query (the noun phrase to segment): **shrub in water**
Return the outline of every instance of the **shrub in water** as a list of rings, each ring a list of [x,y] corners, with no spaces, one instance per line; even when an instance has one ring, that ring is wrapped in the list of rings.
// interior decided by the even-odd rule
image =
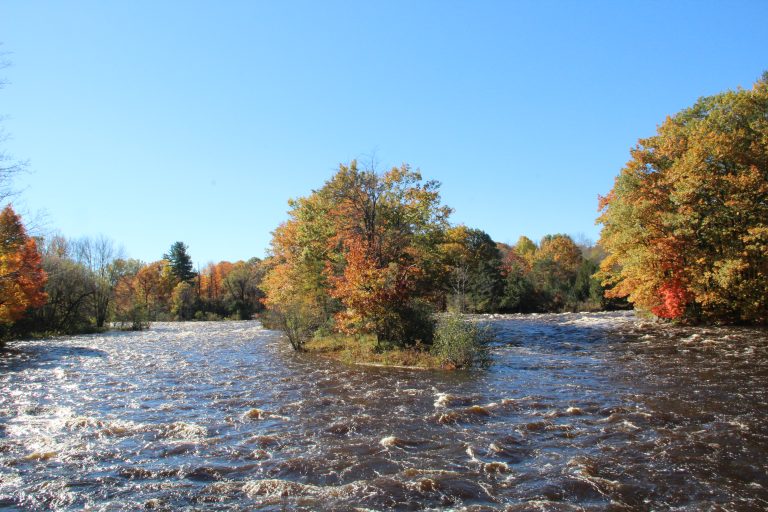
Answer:
[[[298,301],[284,306],[270,308],[262,318],[263,325],[268,328],[280,330],[284,332],[294,350],[299,351],[304,351],[304,344],[308,341],[323,322],[322,316],[318,310],[312,305]]]
[[[484,367],[491,363],[486,344],[492,337],[488,329],[466,321],[458,314],[448,314],[439,319],[435,332],[434,341],[431,351],[442,360],[444,366],[458,368],[466,368],[474,366]]]

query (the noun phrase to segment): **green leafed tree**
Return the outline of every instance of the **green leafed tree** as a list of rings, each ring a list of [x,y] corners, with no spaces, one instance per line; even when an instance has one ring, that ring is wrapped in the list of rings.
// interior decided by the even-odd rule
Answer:
[[[473,229],[460,225],[447,230],[442,250],[445,256],[449,274],[449,307],[458,312],[486,313],[498,309],[504,287],[501,254],[497,245],[488,234],[478,229]]]
[[[177,320],[188,320],[192,318],[194,310],[195,300],[195,292],[193,286],[184,280],[176,285],[171,296],[171,312]]]
[[[191,258],[187,251],[189,246],[180,241],[176,241],[171,247],[168,253],[162,257],[167,261],[173,275],[181,282],[190,282],[198,275],[193,269],[193,263]]]

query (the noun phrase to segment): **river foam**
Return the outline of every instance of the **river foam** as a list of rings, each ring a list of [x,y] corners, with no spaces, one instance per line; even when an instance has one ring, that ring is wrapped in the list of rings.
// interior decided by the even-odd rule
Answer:
[[[474,316],[471,320],[488,324],[497,336],[490,369],[470,372],[411,372],[394,369],[356,367],[292,352],[283,338],[253,322],[154,324],[151,330],[20,342],[0,358],[0,507],[21,509],[94,510],[124,509],[405,510],[758,510],[768,508],[768,337],[765,330],[722,327],[689,328],[650,323],[622,313]]]

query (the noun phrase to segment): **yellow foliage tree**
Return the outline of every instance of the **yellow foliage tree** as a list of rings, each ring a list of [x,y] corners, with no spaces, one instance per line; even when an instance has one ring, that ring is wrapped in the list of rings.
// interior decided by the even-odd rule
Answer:
[[[767,72],[750,90],[731,91],[700,99],[694,106],[666,119],[655,136],[641,140],[631,152],[632,158],[617,178],[613,189],[600,203],[601,215],[598,220],[603,226],[600,243],[609,252],[598,273],[612,297],[627,296],[635,305],[660,317],[691,320],[742,322],[762,324],[768,322],[768,154],[768,76]]]

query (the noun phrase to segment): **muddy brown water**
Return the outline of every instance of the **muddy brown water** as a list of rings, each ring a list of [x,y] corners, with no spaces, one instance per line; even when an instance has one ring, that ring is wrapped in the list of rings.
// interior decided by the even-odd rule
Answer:
[[[0,509],[120,510],[129,509],[302,510],[768,510],[768,331],[748,328],[684,328],[654,325],[624,313],[520,316],[474,317],[497,332],[491,369],[467,372],[421,371],[355,367],[291,352],[285,339],[253,322],[159,323],[143,333],[114,333],[15,343],[0,359]]]

